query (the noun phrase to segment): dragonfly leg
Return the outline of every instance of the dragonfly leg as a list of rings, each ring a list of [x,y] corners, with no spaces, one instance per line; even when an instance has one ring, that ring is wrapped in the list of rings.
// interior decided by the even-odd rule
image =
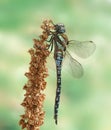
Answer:
[[[48,40],[45,41],[50,43],[51,44],[47,44],[48,48],[49,49],[52,43],[53,39],[52,37]]]
[[[45,41],[47,42],[51,42],[52,38],[52,37],[48,40]]]
[[[51,51],[50,49],[51,53],[53,49],[53,42],[51,42]]]

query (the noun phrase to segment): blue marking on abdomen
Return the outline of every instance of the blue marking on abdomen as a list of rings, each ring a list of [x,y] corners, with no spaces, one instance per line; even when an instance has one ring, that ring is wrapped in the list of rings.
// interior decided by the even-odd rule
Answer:
[[[55,61],[56,63],[57,77],[57,82],[56,95],[55,100],[54,111],[54,115],[55,123],[57,124],[58,111],[60,99],[61,87],[61,69],[63,56],[62,53],[58,52],[57,51],[56,56],[57,56]]]

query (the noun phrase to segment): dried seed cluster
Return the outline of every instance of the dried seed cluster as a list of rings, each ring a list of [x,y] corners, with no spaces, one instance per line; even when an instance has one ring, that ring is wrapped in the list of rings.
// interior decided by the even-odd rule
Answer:
[[[43,31],[42,35],[39,36],[39,39],[34,39],[34,46],[33,48],[29,50],[29,52],[31,56],[31,60],[29,70],[29,72],[26,72],[25,75],[28,79],[27,83],[25,84],[23,88],[26,92],[24,95],[25,97],[21,105],[25,108],[25,112],[22,116],[21,114],[21,118],[18,124],[22,126],[22,129],[26,128],[28,130],[39,130],[41,125],[44,123],[44,117],[45,113],[43,110],[43,102],[45,98],[45,93],[44,95],[43,91],[46,87],[46,83],[45,79],[48,75],[48,73],[47,69],[45,65],[46,63],[46,59],[49,55],[49,51],[45,48],[47,48],[47,44],[45,42],[49,36],[50,30],[54,29],[54,27],[51,20],[44,20],[42,26],[40,27],[44,30]]]

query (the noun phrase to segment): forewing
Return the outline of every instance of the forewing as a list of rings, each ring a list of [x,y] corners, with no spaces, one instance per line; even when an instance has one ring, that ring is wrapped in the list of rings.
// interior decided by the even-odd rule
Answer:
[[[65,63],[67,60],[67,64],[69,68],[69,69],[71,72],[72,76],[76,78],[80,78],[83,74],[83,68],[81,64],[75,59],[71,56],[69,52],[67,50],[65,57]],[[64,64],[63,65],[64,67]]]
[[[69,42],[69,43],[67,47],[67,48],[70,53],[70,50],[73,54],[73,52],[77,55],[82,58],[86,58],[90,56],[95,50],[96,46],[92,41],[85,41],[81,42],[81,41],[72,40],[70,41]]]
[[[55,61],[53,55],[53,53],[50,53],[49,57],[47,57],[47,61],[46,65],[49,70],[53,72],[56,72],[56,66]]]

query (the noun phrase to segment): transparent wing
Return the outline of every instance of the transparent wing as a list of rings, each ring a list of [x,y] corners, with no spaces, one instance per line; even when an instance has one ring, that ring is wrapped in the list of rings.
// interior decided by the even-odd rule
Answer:
[[[67,64],[69,68],[69,69],[71,72],[73,77],[78,78],[80,78],[83,74],[83,68],[81,64],[76,60],[72,57],[68,51],[66,51],[65,58],[65,60],[63,62],[63,67],[65,63],[66,65]],[[66,63],[66,62],[67,62],[68,63]]]
[[[67,45],[67,49],[70,53],[70,50],[73,54],[73,52],[77,55],[82,58],[86,58],[90,56],[95,50],[96,46],[92,41],[85,41],[81,42],[81,41],[72,40],[68,42],[70,43]]]
[[[46,65],[49,71],[54,72],[52,73],[56,72],[56,66],[54,58],[53,53],[50,53],[49,57],[47,57],[47,61]]]

